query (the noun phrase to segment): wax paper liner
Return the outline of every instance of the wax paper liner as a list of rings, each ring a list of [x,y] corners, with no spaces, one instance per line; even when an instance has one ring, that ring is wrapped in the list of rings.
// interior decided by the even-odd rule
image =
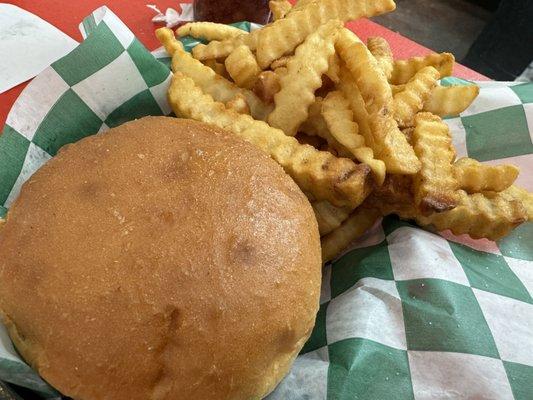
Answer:
[[[502,241],[474,240],[445,233],[436,234],[394,218],[386,218],[339,258],[325,267],[320,308],[313,333],[291,371],[269,398],[299,400],[338,399],[429,399],[444,398],[531,399],[533,395],[533,224],[523,225]],[[0,139],[0,213],[5,214],[26,179],[63,145],[145,115],[165,115],[171,113],[165,96],[171,72],[146,50],[123,23],[105,6],[84,20],[81,30],[87,38],[73,52],[56,62],[32,81],[13,106]],[[460,117],[447,119],[459,157],[467,155],[482,161],[512,163],[521,167],[520,184],[532,190],[533,143],[533,84],[488,82],[481,84],[480,97]],[[58,395],[22,361],[11,344],[4,328],[0,326],[0,379],[38,391],[44,398]],[[445,79],[442,84],[465,84],[463,80]],[[187,38],[185,43],[189,49],[195,42]],[[243,23],[242,29],[250,29],[250,24]],[[169,57],[158,51],[155,56]]]

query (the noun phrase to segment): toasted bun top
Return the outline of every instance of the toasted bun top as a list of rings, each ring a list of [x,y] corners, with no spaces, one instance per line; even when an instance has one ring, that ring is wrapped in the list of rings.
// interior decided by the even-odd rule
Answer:
[[[302,192],[275,162],[259,150],[221,130],[194,121],[160,117],[147,117],[87,138],[65,148],[28,180],[10,211],[0,234],[0,307],[5,322],[21,354],[60,392],[78,399],[244,399],[256,399],[268,394],[285,374],[310,333],[318,306],[321,261],[318,229],[310,206]]]

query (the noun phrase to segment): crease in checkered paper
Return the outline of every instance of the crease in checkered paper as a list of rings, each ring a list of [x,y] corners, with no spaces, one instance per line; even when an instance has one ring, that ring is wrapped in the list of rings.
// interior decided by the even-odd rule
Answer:
[[[378,224],[339,258],[324,268],[321,304],[313,332],[289,374],[267,399],[272,400],[403,399],[473,398],[526,400],[533,396],[533,224],[522,225],[508,237],[496,243],[428,231],[390,216]],[[78,48],[43,72],[30,83],[12,108],[0,139],[0,215],[5,215],[24,182],[62,146],[144,115],[166,115],[171,112],[165,98],[171,72],[166,65],[152,56],[109,9],[102,7],[83,21],[80,27],[86,39]],[[482,84],[479,98],[460,117],[447,119],[459,157],[467,155],[488,163],[506,162],[518,165],[522,173],[517,184],[533,190],[533,84],[489,82]],[[0,325],[0,379],[35,390],[44,397],[53,398],[57,393],[23,362],[11,343],[4,327]],[[454,78],[443,80],[444,85],[466,83]],[[184,40],[189,49],[197,43],[189,38]],[[251,24],[243,23],[239,27],[249,31]],[[157,50],[155,57],[169,57]]]

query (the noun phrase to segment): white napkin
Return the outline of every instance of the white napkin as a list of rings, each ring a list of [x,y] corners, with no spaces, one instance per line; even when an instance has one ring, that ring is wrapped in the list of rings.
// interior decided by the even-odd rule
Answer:
[[[0,3],[0,94],[27,80],[34,77],[55,61],[72,51],[79,44],[70,37],[39,17],[14,5]]]

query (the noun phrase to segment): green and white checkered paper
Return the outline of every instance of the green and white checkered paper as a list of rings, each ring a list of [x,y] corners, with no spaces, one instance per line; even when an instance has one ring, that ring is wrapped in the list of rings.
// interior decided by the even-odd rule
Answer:
[[[453,236],[449,233],[435,234],[394,218],[388,218],[376,226],[339,259],[325,267],[320,308],[313,333],[290,373],[268,398],[272,400],[367,399],[533,399],[533,224],[523,225],[499,243]],[[80,25],[86,40],[76,49],[35,78],[13,106],[0,139],[0,215],[6,214],[25,180],[64,145],[141,116],[170,114],[166,96],[170,73],[167,67],[152,56],[113,13],[103,6]],[[521,167],[520,185],[533,189],[533,84],[482,84],[480,96],[472,106],[458,118],[447,119],[459,157],[467,155],[486,162],[510,162]],[[58,395],[22,361],[11,344],[4,328],[0,326],[0,379],[33,389],[46,398]],[[446,79],[443,84],[464,83],[454,79]]]

